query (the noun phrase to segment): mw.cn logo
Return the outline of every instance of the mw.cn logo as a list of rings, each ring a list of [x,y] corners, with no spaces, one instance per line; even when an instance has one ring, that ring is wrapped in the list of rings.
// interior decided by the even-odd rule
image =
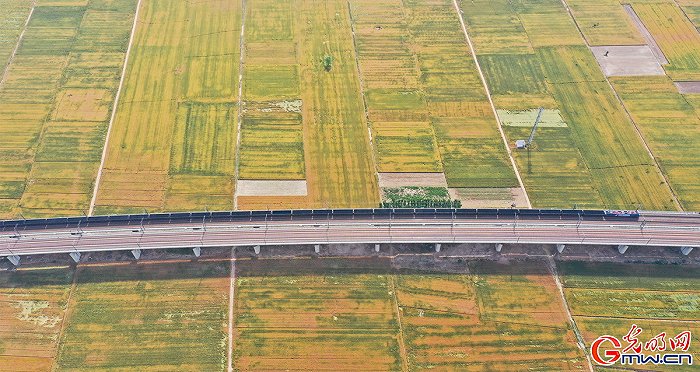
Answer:
[[[666,332],[661,332],[643,344],[638,338],[643,330],[634,323],[628,332],[622,339],[628,345],[623,348],[623,344],[618,338],[608,335],[598,337],[591,345],[591,356],[596,363],[603,366],[610,366],[619,362],[622,365],[693,365],[693,355],[686,352],[690,349],[691,337],[691,331],[684,331],[673,337],[667,338]],[[641,352],[646,350],[646,354]]]

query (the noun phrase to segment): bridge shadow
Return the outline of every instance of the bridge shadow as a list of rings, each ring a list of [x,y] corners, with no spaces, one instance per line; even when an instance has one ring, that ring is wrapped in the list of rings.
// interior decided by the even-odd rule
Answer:
[[[413,257],[404,256],[393,260],[387,257],[301,257],[293,259],[265,258],[239,258],[236,262],[236,277],[322,276],[337,275],[389,274],[422,275],[513,275],[550,276],[546,258],[509,260],[446,258],[435,259],[433,255],[417,255]],[[0,288],[63,287],[75,280],[77,284],[140,281],[182,280],[183,285],[195,285],[198,279],[230,278],[230,259],[224,256],[195,258],[183,257],[158,260],[95,262],[58,266],[37,265],[23,266],[16,270],[0,272]],[[653,264],[602,263],[578,261],[563,261],[557,263],[559,274],[565,276],[574,276],[606,277],[611,279],[652,278],[659,280],[700,280],[700,269],[696,266],[665,264]]]

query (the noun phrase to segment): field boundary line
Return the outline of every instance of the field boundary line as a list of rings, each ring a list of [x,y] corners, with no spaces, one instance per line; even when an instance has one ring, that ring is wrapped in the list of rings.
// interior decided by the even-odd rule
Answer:
[[[402,371],[409,371],[408,358],[404,338],[404,334],[403,327],[401,319],[401,313],[398,302],[397,289],[394,275],[389,275],[389,283],[391,287],[391,299],[395,313],[396,313],[398,326],[398,337],[399,347],[402,369]]]
[[[381,200],[381,188],[379,184],[379,166],[377,157],[375,153],[376,149],[374,144],[371,123],[369,117],[368,105],[366,99],[364,82],[359,60],[359,53],[357,48],[355,28],[350,0],[348,0],[347,3],[350,27],[353,44],[353,56],[355,61],[360,91],[365,117],[370,149],[370,155],[374,168],[374,178],[377,183],[380,202]]]
[[[17,41],[13,50],[3,70],[2,78],[1,76],[0,80],[0,88],[3,88],[10,67],[14,60],[16,54],[20,46],[23,39],[36,6],[36,0],[32,2],[32,6],[26,20],[24,25],[22,31],[18,37]]]
[[[246,0],[241,0],[241,30],[239,38],[239,66],[238,70],[239,74],[238,79],[238,95],[237,104],[238,108],[237,117],[237,129],[235,153],[234,180],[233,207],[234,210],[238,210],[238,184],[240,173],[241,142],[242,136],[242,121],[243,115],[242,111],[243,107],[242,93],[243,73],[245,65],[245,32],[245,24],[247,13]]]
[[[498,129],[515,174],[526,201],[528,208],[532,208],[532,205],[518,168],[514,159],[506,137],[502,127],[502,124],[497,112],[496,108],[490,93],[489,87],[482,70],[479,62],[472,42],[468,32],[462,15],[463,11],[456,0],[452,0],[453,2],[454,8],[457,13],[463,33],[467,42],[472,58],[475,63],[478,72],[488,100],[496,121]]]
[[[625,114],[632,124],[638,136],[655,165],[655,168],[666,184],[671,194],[674,203],[677,209],[681,211],[685,210],[680,202],[676,193],[668,179],[667,175],[663,172],[660,164],[658,160],[654,155],[646,139],[623,101],[610,81],[608,76],[601,70],[601,72],[606,82],[613,93],[616,99],[620,104],[624,110]],[[590,53],[592,54],[591,46],[585,37],[566,0],[560,0],[574,24]],[[596,64],[600,67],[596,57]],[[668,77],[664,69],[664,76]]]
[[[228,329],[228,337],[227,360],[227,372],[233,372],[233,333],[234,311],[235,279],[236,281],[235,268],[235,247],[231,247],[230,270],[229,296]]]
[[[60,323],[59,330],[56,341],[57,343],[55,351],[51,370],[56,372],[58,365],[58,360],[61,348],[63,344],[62,340],[65,330],[67,320],[72,312],[71,303],[71,299],[73,298],[73,294],[77,285],[77,277],[79,268],[77,262],[71,279],[71,284],[66,302],[66,307],[63,318]]]
[[[584,339],[578,328],[570,310],[569,305],[564,292],[563,286],[562,286],[553,256],[548,253],[545,247],[545,253],[547,253],[547,261],[549,270],[554,280],[560,296],[564,309],[573,332],[577,340],[578,347],[583,353],[586,359],[588,366],[590,372],[594,371],[593,365],[586,348]]]
[[[108,148],[111,131],[116,114],[121,93],[124,83],[131,50],[138,23],[138,19],[142,3],[142,0],[138,0],[134,16],[134,19],[128,45],[125,55],[119,85],[115,96],[109,123],[108,126],[106,135],[100,164],[93,188],[93,193],[88,213],[88,216],[92,216],[93,214],[100,183]]]

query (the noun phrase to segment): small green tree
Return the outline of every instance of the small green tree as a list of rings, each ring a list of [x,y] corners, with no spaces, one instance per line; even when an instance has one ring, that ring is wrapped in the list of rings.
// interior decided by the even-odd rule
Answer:
[[[330,71],[332,69],[333,57],[329,55],[325,55],[322,61],[324,68],[326,71]]]

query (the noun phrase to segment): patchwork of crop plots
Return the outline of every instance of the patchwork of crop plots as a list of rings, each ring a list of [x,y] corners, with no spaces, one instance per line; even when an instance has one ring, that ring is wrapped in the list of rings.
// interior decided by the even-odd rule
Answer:
[[[95,214],[132,211],[232,209],[233,203],[237,117],[237,91],[241,11],[239,2],[177,2],[158,0],[143,0],[141,11],[116,117],[112,128],[95,210]]]
[[[357,53],[363,84],[368,117],[372,130],[378,172],[442,172],[443,168],[433,127],[430,123],[427,102],[421,83],[417,59],[412,49],[411,33],[401,1],[350,1]]]
[[[305,207],[373,207],[380,204],[378,173],[444,174],[449,188],[477,196],[485,188],[511,189],[519,186],[487,95],[491,95],[497,110],[517,117],[541,107],[560,114],[562,126],[541,126],[529,151],[514,151],[515,162],[534,206],[669,209],[697,207],[700,197],[693,153],[682,154],[683,143],[695,140],[696,115],[680,107],[664,106],[665,130],[658,126],[651,108],[669,100],[695,100],[672,90],[671,81],[700,80],[700,34],[696,28],[700,5],[696,0],[629,1],[643,25],[638,25],[617,0],[547,0],[534,3],[499,0],[462,1],[458,11],[450,0],[293,0],[258,0],[246,2],[232,1],[208,3],[143,0],[105,157],[101,157],[138,0],[47,2],[0,0],[0,61],[5,79],[0,85],[0,217],[79,215],[90,209],[93,190],[98,187],[93,213],[193,210]],[[613,45],[644,47],[653,37],[668,61],[663,93],[650,98],[628,80],[606,79],[589,48],[597,45],[598,61],[607,56],[603,49]],[[282,182],[276,195],[235,195],[238,180],[306,181],[306,195],[284,193]],[[509,145],[528,136],[528,124],[502,123]],[[463,17],[488,86],[485,91],[458,18]],[[679,123],[687,133],[670,133],[667,127]],[[6,65],[17,46],[17,55]]]
[[[514,4],[504,1],[461,1],[469,31],[474,36],[476,52],[486,75],[497,108],[510,111],[531,110],[541,107],[558,110],[567,126],[555,128],[539,127],[531,151],[515,151],[515,158],[533,203],[538,206],[620,207],[640,205],[652,209],[675,209],[671,193],[620,103],[607,83],[590,51],[560,1],[551,1],[536,5]],[[511,37],[504,41],[504,48],[494,51],[489,33],[496,32],[479,20],[485,17],[508,17],[512,26],[507,28]],[[505,131],[510,143],[528,136],[530,128],[506,125]],[[508,42],[515,40],[527,41],[527,47],[510,48]],[[550,23],[553,29],[546,30]]]
[[[473,275],[400,275],[397,281],[397,294],[402,312],[402,322],[411,368],[417,370],[433,368],[469,370],[503,370],[532,369],[571,370],[581,368],[585,365],[585,358],[577,347],[574,335],[569,328],[553,279],[543,263],[522,263],[515,265],[504,265],[479,261],[468,264]]]
[[[639,127],[669,180],[682,205],[689,210],[700,210],[700,164],[697,160],[696,153],[689,148],[694,143],[700,143],[700,111],[693,107],[677,89],[667,76],[662,77],[628,78],[617,78],[611,79],[615,88],[633,119]]]
[[[302,102],[300,92],[299,63],[297,62],[296,31],[294,16],[293,1],[262,0],[248,2],[246,12],[245,59],[246,63],[243,76],[243,99],[245,104],[242,115],[239,179],[305,179],[305,166],[304,159]]]
[[[21,211],[25,216],[56,215],[81,215],[88,209],[95,176],[98,168],[108,120],[117,87],[135,11],[136,0],[118,0],[113,2],[85,1],[78,5],[42,3],[36,6],[12,63],[8,66],[4,82],[0,89],[0,201],[0,216],[17,216]]]
[[[308,203],[315,207],[366,207],[378,205],[379,197],[375,168],[372,161],[368,130],[362,102],[348,9],[345,1],[300,0],[293,3],[295,35],[298,39],[298,52],[300,66],[301,96],[303,104],[304,132],[303,141],[305,149],[306,176],[309,194]],[[333,58],[330,72],[325,70],[322,61],[325,56]]]
[[[162,265],[126,265],[98,267],[78,267],[76,285],[71,298],[70,315],[67,320],[57,360],[57,369],[84,370],[106,369],[173,370],[224,370],[226,365],[226,332],[229,283],[228,274],[229,262],[212,262],[208,263],[169,263]]]
[[[59,344],[58,340],[62,323],[66,315],[67,303],[73,272],[65,268],[49,268],[45,269],[24,269],[0,274],[0,370],[29,371],[48,371],[52,369]]]
[[[461,30],[458,18],[451,1],[425,2],[416,1],[350,2],[356,29],[356,41],[364,85],[369,117],[374,132],[380,172],[445,172],[449,187],[499,187],[518,186],[497,128],[497,124]],[[391,68],[392,73],[383,73],[383,68]]]
[[[397,370],[401,365],[396,315],[392,298],[391,279],[390,275],[360,274],[345,270],[333,270],[307,275],[291,271],[286,273],[283,264],[274,271],[263,276],[238,276],[235,303],[234,365],[239,370],[259,369],[264,370],[286,369],[293,370],[311,369],[354,370]]]
[[[378,266],[359,270],[357,265],[377,264],[366,261],[348,266],[339,260],[325,259],[321,262],[292,263],[284,261],[239,263],[239,267],[255,268],[256,274],[240,273],[237,280],[234,361],[238,369],[316,368],[323,369],[332,365],[334,370],[357,369],[395,369],[422,370],[427,368],[480,370],[489,369],[501,370],[534,367],[546,369],[572,370],[584,367],[585,359],[567,323],[564,310],[553,279],[541,262],[509,265],[481,262],[470,264],[471,275],[450,275],[392,274]],[[294,265],[299,272],[287,272]]]
[[[673,337],[682,331],[700,332],[697,321],[700,317],[700,275],[697,270],[688,270],[682,267],[663,265],[631,265],[596,263],[561,263],[560,268],[566,295],[572,314],[587,344],[604,334],[609,334],[621,339],[629,330],[633,323],[643,328],[643,333],[637,338],[644,343],[661,332],[666,332],[668,337]],[[691,344],[691,353],[697,341],[696,335]]]

